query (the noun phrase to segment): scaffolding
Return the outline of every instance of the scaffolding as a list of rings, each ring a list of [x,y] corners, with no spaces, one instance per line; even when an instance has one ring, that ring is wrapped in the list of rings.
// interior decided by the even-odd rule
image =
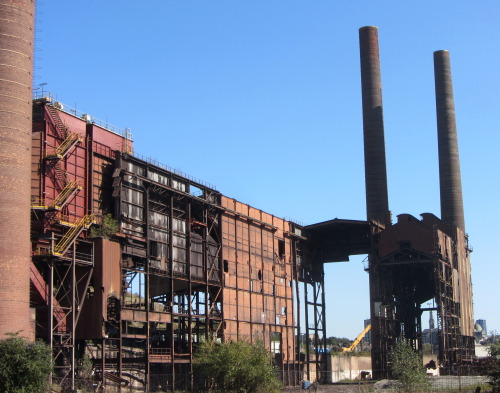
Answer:
[[[399,337],[404,337],[416,351],[422,353],[422,339],[421,316],[423,311],[437,312],[437,330],[439,345],[438,358],[442,375],[451,374],[464,362],[471,360],[474,352],[469,253],[466,238],[460,229],[451,229],[437,218],[428,213],[423,215],[422,221],[406,214],[398,216],[398,223],[387,227],[373,226],[372,242],[372,251],[369,262],[372,333],[372,366],[375,379],[390,378],[389,351]],[[428,307],[422,306],[432,301],[437,307]]]

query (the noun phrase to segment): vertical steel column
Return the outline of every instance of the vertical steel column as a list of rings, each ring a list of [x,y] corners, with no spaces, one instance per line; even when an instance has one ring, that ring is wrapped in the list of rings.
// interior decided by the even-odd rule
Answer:
[[[307,375],[307,379],[310,380],[310,344],[309,329],[308,300],[308,295],[306,274],[305,271],[303,275],[304,279],[304,292],[305,314],[305,320],[306,326],[305,330],[306,338],[306,363]]]
[[[71,372],[71,390],[74,391],[75,389],[75,345],[76,311],[76,252],[76,240],[72,247],[71,275],[71,327],[70,350]]]
[[[385,223],[389,209],[388,200],[385,148],[382,101],[381,78],[378,39],[378,29],[373,26],[366,26],[359,29],[361,73],[363,118],[364,144],[365,170],[366,198],[366,204],[368,220],[375,220],[381,223]]]
[[[150,272],[149,249],[150,245],[149,236],[149,187],[146,189],[142,180],[141,181],[144,192],[145,202],[145,211],[144,216],[146,240],[146,247],[147,257],[145,261],[145,297],[146,319],[146,344],[145,353],[146,357],[145,372],[146,373],[145,380],[145,387],[148,392],[151,385],[150,376],[150,347],[151,343],[150,320]],[[147,170],[149,170],[149,166],[147,166]],[[147,172],[145,176],[147,179]]]
[[[189,342],[188,346],[189,350],[189,386],[192,390],[193,386],[193,332],[192,323],[193,319],[192,300],[193,294],[192,287],[191,254],[191,242],[192,238],[191,233],[191,202],[187,202],[186,213],[187,213],[186,222],[186,256],[188,280],[188,338]]]
[[[237,314],[236,323],[237,327],[236,338],[238,341],[240,338],[240,314],[241,316],[240,310],[239,291],[241,290],[238,278],[239,276],[239,261],[238,244],[237,246],[238,238],[238,227],[237,223],[238,217],[234,216],[235,240],[235,250],[236,254],[235,269],[236,294],[236,316]],[[223,314],[224,319],[227,317]]]
[[[444,50],[434,52],[434,66],[438,139],[441,209],[441,217],[444,222],[458,227],[465,233],[465,228],[463,204],[460,165],[454,101],[449,52]]]
[[[47,330],[48,335],[47,339],[51,350],[51,354],[54,354],[53,335],[54,325],[53,321],[54,315],[54,309],[53,298],[54,290],[53,292],[54,286],[54,264],[53,259],[50,259],[48,263],[49,267],[49,290],[47,294],[48,299],[49,303],[48,312],[48,332]],[[50,373],[49,381],[52,385],[53,369]],[[52,242],[51,249],[53,249],[53,233],[51,241]]]
[[[293,265],[295,276],[295,294],[296,308],[293,310],[297,312],[296,318],[297,324],[297,329],[296,346],[294,356],[295,356],[294,369],[295,373],[294,380],[294,384],[299,383],[298,373],[302,371],[302,364],[300,361],[300,338],[301,332],[300,325],[301,327],[300,308],[300,296],[299,273],[299,267],[297,261],[297,240],[291,238],[292,248],[292,255]]]
[[[174,317],[174,298],[175,294],[174,281],[174,274],[173,251],[173,218],[174,212],[173,207],[174,203],[174,199],[172,195],[170,195],[169,202],[170,203],[169,210],[169,249],[170,287],[171,291],[170,298],[171,329],[171,359],[172,381],[172,389],[175,389],[175,340]]]
[[[104,335],[102,340],[101,357],[102,357],[101,361],[102,375],[102,381],[103,391],[105,391],[106,382],[105,377],[105,369],[106,365],[105,358],[106,352],[105,348],[106,344],[106,336]]]
[[[326,302],[325,295],[324,268],[324,264],[322,264],[321,287],[322,291],[321,295],[322,299],[322,332],[323,336],[322,341],[323,353],[322,358],[323,368],[323,372],[321,376],[321,381],[317,382],[326,383],[327,373],[327,367],[328,363],[326,349],[326,312],[325,308]]]

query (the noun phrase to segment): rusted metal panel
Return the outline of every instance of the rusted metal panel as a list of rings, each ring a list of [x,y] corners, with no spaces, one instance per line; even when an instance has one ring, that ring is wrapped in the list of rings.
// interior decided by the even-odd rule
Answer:
[[[103,238],[98,240],[97,244],[102,243],[102,271],[104,292],[107,297],[113,296],[119,299],[121,288],[121,269],[120,265],[121,257],[121,250],[120,245],[118,242]]]
[[[108,147],[114,150],[122,151],[126,143],[125,138],[122,136],[105,129],[96,125],[93,125],[93,139],[95,142]],[[129,143],[133,143],[130,140]]]
[[[227,271],[225,275],[224,300],[224,315],[227,323],[224,332],[226,338],[243,338],[249,340],[261,339],[270,350],[271,348],[270,334],[278,329],[283,335],[279,348],[282,357],[289,362],[295,361],[294,348],[293,294],[290,285],[292,279],[291,252],[291,241],[284,238],[284,229],[288,227],[288,223],[269,214],[239,202],[222,197],[221,204],[228,209],[222,216],[222,225],[224,257],[227,262]],[[282,351],[283,342],[290,343],[290,351]],[[238,324],[230,323],[229,319],[236,320]]]
[[[416,218],[408,214],[399,214],[397,224],[389,226],[382,232],[380,242],[380,256],[382,259],[398,251],[402,248],[410,248],[419,251],[428,255],[435,255],[436,251],[434,236],[435,232],[432,228]]]
[[[471,268],[470,259],[470,251],[468,243],[468,240],[460,228],[456,228],[456,232],[457,246],[456,245],[458,265],[457,267],[459,284],[458,288],[460,309],[460,323],[461,333],[465,336],[474,337],[474,318],[472,296]]]
[[[120,299],[121,295],[121,269],[120,265],[121,255],[120,243],[103,238],[97,238],[94,243],[95,247],[94,270],[87,298],[83,305],[81,318],[77,328],[77,334],[79,338],[86,339],[102,339],[104,332],[104,327],[103,322],[108,320],[108,304],[112,298],[116,299]],[[116,314],[109,317],[116,318]]]

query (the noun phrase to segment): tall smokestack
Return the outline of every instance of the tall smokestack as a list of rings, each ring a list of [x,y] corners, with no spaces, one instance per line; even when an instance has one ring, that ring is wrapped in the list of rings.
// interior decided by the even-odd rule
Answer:
[[[434,64],[438,139],[440,186],[441,206],[441,218],[444,222],[458,227],[465,232],[460,166],[454,102],[449,52],[444,50],[434,52]]]
[[[378,28],[373,26],[359,28],[361,72],[364,140],[365,176],[367,216],[368,220],[374,220],[385,223],[388,210],[388,199],[384,132],[382,102],[381,80],[378,37]]]
[[[31,253],[30,248],[30,194],[32,103],[31,96],[34,43],[34,0],[0,0],[0,89],[1,93],[0,100],[0,300],[0,338],[5,338],[5,333],[21,331],[21,336],[29,336],[33,333],[30,328],[29,291]]]

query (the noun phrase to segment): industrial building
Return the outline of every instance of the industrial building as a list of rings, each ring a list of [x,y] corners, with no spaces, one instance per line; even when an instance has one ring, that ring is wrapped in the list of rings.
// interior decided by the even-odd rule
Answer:
[[[347,261],[350,255],[369,254],[372,359],[375,378],[390,374],[386,356],[396,339],[404,335],[418,349],[422,348],[421,305],[433,298],[438,317],[439,359],[445,373],[474,354],[469,249],[464,224],[448,52],[436,52],[436,81],[441,180],[442,218],[423,213],[422,221],[404,213],[392,224],[388,205],[377,29],[372,26],[360,29],[367,202],[367,221],[337,219],[305,226],[275,216],[221,194],[217,188],[134,153],[130,131],[116,129],[45,95],[31,97],[31,74],[33,47],[33,1],[0,1],[3,32],[0,36],[0,86],[5,94],[1,99],[0,168],[3,176],[0,188],[0,293],[4,300],[0,306],[0,333],[20,331],[25,337],[45,339],[54,350],[55,368],[54,377],[74,388],[76,364],[84,356],[91,357],[96,374],[103,383],[138,386],[160,390],[189,386],[193,379],[193,355],[201,340],[261,340],[273,354],[283,383],[294,386],[304,379],[324,381],[327,362],[325,312],[324,263]],[[309,342],[301,353],[299,337],[304,336]]]
[[[470,256],[471,251],[465,229],[457,135],[450,62],[448,51],[434,51],[434,64],[438,142],[441,209],[441,219],[430,213],[423,213],[421,220],[408,214],[399,214],[393,224],[388,204],[381,80],[377,27],[369,26],[360,29],[361,74],[362,84],[367,217],[371,224],[371,250],[369,255],[370,297],[372,360],[373,375],[376,379],[390,376],[388,353],[398,338],[405,337],[417,351],[422,349],[422,335],[421,318],[423,310],[437,312],[437,327],[439,342],[439,361],[442,373],[450,374],[455,372],[457,365],[471,361],[474,354],[474,336]],[[431,300],[434,307],[425,306]]]
[[[326,364],[326,357],[310,353],[300,354],[297,345],[300,329],[300,314],[305,316],[305,335],[312,338],[314,348],[325,347],[323,262],[346,260],[351,255],[369,252],[369,224],[363,221],[335,220],[305,227],[276,217],[223,195],[213,187],[134,154],[130,133],[107,129],[87,114],[82,114],[46,96],[33,101],[32,192],[32,260],[31,264],[32,304],[37,314],[36,336],[50,341],[56,351],[56,366],[62,375],[70,375],[76,359],[86,353],[111,380],[157,387],[184,386],[192,370],[193,353],[201,340],[262,340],[273,353],[285,384],[296,384],[307,375],[321,376]],[[117,224],[111,233],[103,233],[110,221]]]

